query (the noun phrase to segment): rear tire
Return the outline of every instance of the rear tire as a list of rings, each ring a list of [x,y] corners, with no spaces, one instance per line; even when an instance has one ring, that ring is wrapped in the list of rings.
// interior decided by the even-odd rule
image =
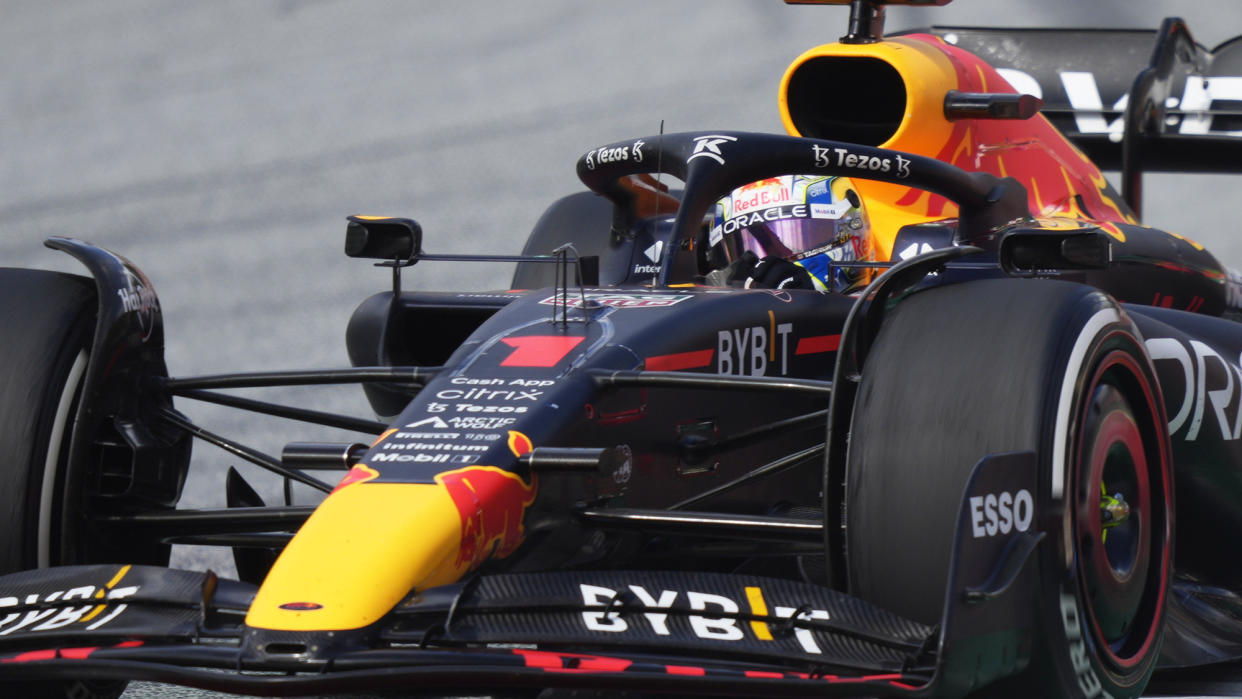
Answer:
[[[35,270],[0,269],[0,327],[9,334],[0,347],[0,452],[5,455],[0,465],[0,532],[0,574],[39,567],[79,562],[63,558],[59,541],[75,538],[77,495],[64,492],[69,446],[94,328],[96,293],[93,281],[79,276]],[[120,696],[127,682],[73,680],[0,684],[0,690],[7,696],[46,698],[70,697],[103,699]]]
[[[1158,382],[1136,330],[1110,297],[1084,286],[1053,281],[1004,279],[973,282],[926,291],[903,300],[888,316],[866,361],[854,413],[846,476],[847,570],[852,593],[918,621],[939,623],[960,499],[972,467],[987,453],[1034,450],[1044,510],[1038,524],[1049,536],[1040,547],[1038,621],[1043,636],[1019,687],[1007,686],[1005,696],[1030,692],[1032,696],[1095,696],[1097,686],[1115,697],[1139,696],[1158,660],[1172,555],[1172,496],[1171,457]],[[1109,496],[1119,492],[1130,510],[1114,503],[1109,511],[1120,519],[1104,533],[1102,484]]]

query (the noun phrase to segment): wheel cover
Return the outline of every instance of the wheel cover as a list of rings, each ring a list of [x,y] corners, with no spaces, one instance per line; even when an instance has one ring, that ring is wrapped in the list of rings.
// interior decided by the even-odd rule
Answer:
[[[1134,355],[1122,350],[1113,350],[1096,365],[1086,386],[1079,428],[1080,441],[1075,452],[1076,475],[1072,509],[1073,540],[1079,590],[1086,617],[1088,634],[1102,659],[1112,670],[1124,672],[1148,660],[1158,638],[1170,556],[1167,450],[1153,417],[1160,415],[1152,385]]]

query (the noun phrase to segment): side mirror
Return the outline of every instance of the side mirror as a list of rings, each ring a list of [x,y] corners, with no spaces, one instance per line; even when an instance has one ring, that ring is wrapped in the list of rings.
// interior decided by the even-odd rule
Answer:
[[[345,241],[345,254],[350,257],[387,260],[412,260],[421,254],[422,229],[420,225],[412,219],[402,218],[349,215]]]
[[[999,260],[1003,269],[1009,274],[1027,274],[1044,270],[1073,270],[1106,269],[1111,261],[1111,244],[1108,236],[1097,228],[1079,228],[1075,229],[1020,229],[1009,232],[1002,237],[999,247]]]

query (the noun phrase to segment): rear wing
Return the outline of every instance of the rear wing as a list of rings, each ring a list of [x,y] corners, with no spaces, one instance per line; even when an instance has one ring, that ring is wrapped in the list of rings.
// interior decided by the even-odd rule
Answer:
[[[974,28],[962,27],[934,27],[927,31],[975,54],[996,67],[1018,92],[1040,96],[1044,101],[1042,113],[1100,167],[1123,171],[1242,172],[1242,36],[1209,50],[1195,42],[1181,19],[1166,19],[1159,30]]]

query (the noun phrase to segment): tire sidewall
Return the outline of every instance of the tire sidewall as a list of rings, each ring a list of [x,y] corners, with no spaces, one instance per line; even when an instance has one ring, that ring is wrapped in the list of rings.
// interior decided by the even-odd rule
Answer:
[[[1156,375],[1138,332],[1121,309],[1111,305],[1082,307],[1071,327],[1079,327],[1078,334],[1067,333],[1063,351],[1062,386],[1049,393],[1049,424],[1043,451],[1049,459],[1041,487],[1047,498],[1045,531],[1050,534],[1041,559],[1040,603],[1044,643],[1044,662],[1051,663],[1053,672],[1045,672],[1038,660],[1034,665],[1036,674],[1054,677],[1071,686],[1075,697],[1112,697],[1139,696],[1157,663],[1163,631],[1163,615],[1172,566],[1172,532],[1173,510],[1171,455],[1163,406]],[[1157,595],[1151,602],[1149,641],[1121,666],[1092,632],[1092,614],[1086,607],[1081,554],[1075,542],[1075,496],[1082,484],[1084,465],[1077,455],[1082,446],[1082,420],[1102,363],[1114,352],[1123,352],[1133,360],[1143,390],[1126,396],[1151,429],[1144,430],[1144,447],[1160,458],[1148,467],[1152,494],[1151,532],[1163,539],[1158,551],[1153,551],[1145,584],[1160,586]],[[1151,400],[1141,397],[1144,390]]]

